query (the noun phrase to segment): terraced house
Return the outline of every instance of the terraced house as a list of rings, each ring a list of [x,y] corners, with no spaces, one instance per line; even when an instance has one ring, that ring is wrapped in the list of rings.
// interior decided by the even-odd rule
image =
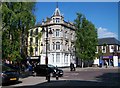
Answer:
[[[94,64],[95,64],[99,65],[100,63],[101,62],[104,67],[104,62],[107,61],[109,66],[111,66],[113,62],[114,66],[120,66],[120,41],[116,39],[113,37],[107,37],[109,38],[104,38],[98,39],[98,41],[97,52],[95,53],[99,53],[100,57],[95,59]]]
[[[38,33],[42,32],[42,36],[40,40],[37,36],[37,34],[33,40],[31,36],[30,38],[29,36],[28,42],[30,43],[34,43],[34,47],[32,44],[32,48],[31,51],[33,51],[33,52],[32,56],[29,51],[29,56],[34,59],[38,59],[39,60],[41,64],[45,64],[46,50],[46,46],[47,44],[48,60],[48,64],[51,64],[55,66],[62,67],[69,66],[71,61],[72,62],[75,63],[75,49],[74,45],[75,37],[75,28],[73,24],[74,23],[68,22],[67,23],[64,19],[64,18],[59,9],[58,6],[57,6],[53,14],[50,18],[47,17],[45,21],[43,20],[41,24],[38,25],[30,30],[29,35],[30,36],[31,32],[33,31],[37,33],[38,30]],[[46,37],[48,36],[47,41],[48,42],[46,45]],[[47,36],[46,33],[48,34]],[[28,49],[30,50],[30,48]]]
[[[29,30],[28,39],[28,59],[30,59],[34,61],[40,62],[40,56],[42,47],[41,44],[41,35],[40,37],[42,28],[41,27],[36,25],[35,27],[34,27]]]

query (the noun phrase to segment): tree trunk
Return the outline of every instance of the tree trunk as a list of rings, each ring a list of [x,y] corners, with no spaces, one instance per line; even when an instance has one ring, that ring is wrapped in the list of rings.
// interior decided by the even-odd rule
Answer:
[[[88,68],[89,66],[89,59],[88,61]]]
[[[81,65],[83,69],[84,64],[83,60],[81,60]]]

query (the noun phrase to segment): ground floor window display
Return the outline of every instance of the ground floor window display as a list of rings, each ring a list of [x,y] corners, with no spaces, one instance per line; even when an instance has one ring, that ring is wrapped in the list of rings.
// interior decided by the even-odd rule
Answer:
[[[58,67],[69,67],[71,62],[74,62],[75,64],[75,58],[72,58],[76,56],[71,56],[71,54],[67,53],[60,53],[56,52],[58,53],[49,53],[48,56],[48,64],[51,64]],[[39,64],[45,64],[45,59],[46,55],[45,54],[41,54],[41,58],[40,62],[42,62]]]
[[[101,67],[102,66],[106,66],[106,65],[110,66],[114,66],[112,67],[117,66],[118,66],[118,62],[119,64],[118,60],[119,60],[118,56],[104,56],[100,58],[96,58],[94,61],[94,65],[95,64]]]

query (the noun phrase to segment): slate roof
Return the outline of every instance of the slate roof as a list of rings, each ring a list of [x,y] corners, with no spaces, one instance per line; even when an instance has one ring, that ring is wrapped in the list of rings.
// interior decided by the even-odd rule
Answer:
[[[120,45],[120,40],[119,42],[116,38],[112,37],[107,37],[109,38],[102,38],[98,39],[98,45],[102,45],[106,43],[108,45]]]

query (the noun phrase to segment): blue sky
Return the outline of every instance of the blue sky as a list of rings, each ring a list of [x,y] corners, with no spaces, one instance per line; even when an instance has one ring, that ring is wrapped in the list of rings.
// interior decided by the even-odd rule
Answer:
[[[98,30],[98,36],[99,38],[108,37],[113,37],[118,38],[118,3],[116,2],[58,2],[58,6],[60,10],[60,12],[64,15],[64,19],[67,21],[75,22],[74,21],[74,20],[76,17],[76,12],[79,12],[85,15],[87,19],[93,23]],[[56,7],[56,2],[37,2],[36,5],[35,16],[36,14],[36,23],[42,21],[42,19],[46,19],[46,17],[51,17]]]

